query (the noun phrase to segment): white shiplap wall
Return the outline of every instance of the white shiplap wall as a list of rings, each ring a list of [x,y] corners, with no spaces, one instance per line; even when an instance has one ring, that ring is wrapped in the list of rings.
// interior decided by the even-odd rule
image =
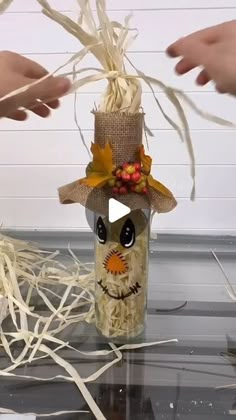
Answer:
[[[34,115],[23,124],[2,119],[0,126],[0,220],[6,228],[27,229],[62,229],[81,230],[87,228],[84,209],[78,205],[62,206],[57,201],[57,187],[82,176],[88,159],[86,150],[81,146],[81,141],[73,118],[73,96],[69,96],[64,99],[60,110],[54,113],[50,119],[42,120]],[[144,86],[143,104],[147,115],[147,123],[154,130],[155,136],[150,142],[150,151],[154,158],[155,165],[153,169],[154,175],[172,189],[179,201],[178,208],[172,213],[155,217],[154,228],[162,232],[200,233],[215,234],[223,233],[236,234],[236,147],[236,131],[217,126],[198,117],[186,108],[191,128],[197,164],[197,200],[192,204],[189,199],[191,184],[189,162],[185,147],[159,114],[151,95]],[[140,35],[129,54],[132,60],[140,69],[184,90],[200,106],[211,112],[236,121],[236,99],[216,95],[212,84],[200,90],[194,83],[195,72],[183,78],[176,77],[173,71],[173,62],[166,57],[164,52],[167,45],[179,37],[197,29],[232,19],[236,14],[235,0],[161,0],[108,0],[107,5],[113,19],[121,20],[132,8],[134,12],[133,26],[139,28]],[[79,48],[77,41],[54,23],[40,14],[40,8],[34,0],[15,0],[6,14],[0,17],[1,26],[0,49],[12,50],[23,54],[43,64],[51,71],[64,62]],[[78,115],[88,145],[93,137],[93,119],[90,111],[95,101],[98,101],[105,84],[101,83],[84,88],[78,96]],[[73,16],[76,10],[76,0],[51,0],[52,6]],[[170,115],[176,115],[162,93],[158,93],[160,100]],[[90,65],[94,62],[90,56],[86,62]]]

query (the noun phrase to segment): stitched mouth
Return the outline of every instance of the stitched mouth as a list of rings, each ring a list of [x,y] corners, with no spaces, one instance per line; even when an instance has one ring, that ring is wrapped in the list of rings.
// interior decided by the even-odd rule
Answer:
[[[117,300],[124,300],[129,297],[138,293],[141,288],[140,284],[137,281],[135,285],[129,287],[129,291],[127,293],[123,293],[116,295],[111,294],[108,287],[103,285],[103,284],[102,280],[101,280],[97,282],[98,284],[101,288],[103,292],[111,298]]]

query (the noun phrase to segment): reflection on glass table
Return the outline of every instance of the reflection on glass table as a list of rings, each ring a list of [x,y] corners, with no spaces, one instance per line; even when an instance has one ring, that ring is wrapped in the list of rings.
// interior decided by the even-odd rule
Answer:
[[[201,243],[199,240],[194,242],[167,242],[153,243],[151,247],[150,262],[148,313],[144,341],[149,342],[177,338],[179,342],[161,346],[154,346],[131,351],[124,351],[122,361],[110,368],[96,380],[86,385],[106,418],[110,420],[153,420],[189,420],[232,419],[236,408],[236,389],[216,389],[236,382],[236,338],[235,327],[236,303],[230,298],[226,288],[226,273],[233,287],[236,281],[235,270],[236,244],[231,244],[226,241]],[[63,411],[89,410],[82,396],[74,384],[58,379],[48,382],[40,382],[30,379],[0,377],[0,406],[10,409],[18,413],[48,413]],[[72,346],[82,351],[94,351],[108,348],[108,343],[96,331],[93,325],[72,326],[62,333],[61,338],[69,341]],[[82,378],[86,378],[112,359],[112,355],[92,359],[69,349],[64,349],[61,354],[77,369]],[[45,378],[66,374],[51,360],[46,358],[18,368],[16,374]],[[70,413],[57,417],[64,420],[91,419],[95,418],[89,413]],[[82,246],[76,251],[83,261],[90,261],[93,257],[92,249],[81,250]],[[6,354],[0,349],[0,369],[4,368],[8,361]],[[224,273],[212,253],[213,249],[224,269]],[[21,349],[19,343],[15,349],[15,358]]]

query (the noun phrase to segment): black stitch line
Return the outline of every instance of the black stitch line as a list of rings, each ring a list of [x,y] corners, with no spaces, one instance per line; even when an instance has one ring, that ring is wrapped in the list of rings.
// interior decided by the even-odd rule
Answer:
[[[109,291],[108,287],[103,285],[102,280],[101,280],[97,282],[99,286],[100,286],[104,293],[105,294],[109,296],[111,298],[117,300],[124,300],[134,294],[134,295],[137,294],[139,289],[141,289],[141,287],[138,282],[133,286],[130,287],[130,292],[129,292],[126,294],[125,295],[122,291],[121,295],[116,296],[111,294]]]

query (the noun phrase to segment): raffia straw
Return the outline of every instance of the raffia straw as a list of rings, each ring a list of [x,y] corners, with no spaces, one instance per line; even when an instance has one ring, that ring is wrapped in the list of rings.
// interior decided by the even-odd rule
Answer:
[[[102,0],[96,0],[96,9],[99,26],[96,28],[95,19],[88,0],[77,0],[80,11],[80,16],[77,23],[73,20],[52,8],[47,0],[35,0],[40,4],[45,15],[60,25],[68,32],[80,41],[84,48],[63,65],[42,79],[20,89],[14,91],[0,99],[1,101],[26,91],[34,85],[49,77],[57,74],[67,77],[73,75],[73,82],[69,93],[75,92],[88,84],[103,80],[108,80],[108,86],[98,110],[105,112],[114,112],[118,111],[136,113],[140,111],[142,95],[141,79],[149,86],[159,110],[167,121],[177,132],[182,140],[185,140],[191,162],[191,174],[193,181],[193,188],[191,194],[191,200],[195,199],[195,161],[189,126],[181,101],[185,102],[195,113],[207,120],[223,126],[236,127],[236,124],[199,109],[185,93],[178,89],[168,86],[159,80],[145,74],[133,66],[137,74],[128,74],[125,70],[125,61],[128,49],[137,36],[129,26],[131,15],[127,16],[123,26],[119,23],[110,21],[106,11],[106,2]],[[155,85],[162,89],[167,98],[176,109],[180,122],[176,122],[166,114],[153,89]],[[62,73],[58,73],[69,64],[78,65],[90,51],[100,63],[101,68],[84,68]],[[0,4],[0,10],[4,11],[11,2],[3,0]],[[81,76],[87,72],[93,73],[86,76]]]
[[[8,365],[0,371],[0,376],[21,378],[23,380],[31,379],[37,381],[50,382],[57,379],[75,383],[97,419],[103,419],[104,417],[85,385],[94,381],[122,359],[122,351],[133,350],[150,346],[177,343],[177,339],[130,345],[125,345],[118,347],[111,344],[109,349],[86,352],[80,351],[58,337],[59,333],[65,330],[68,326],[82,322],[94,322],[94,271],[86,264],[82,264],[69,247],[69,253],[72,264],[67,266],[56,260],[58,252],[50,254],[41,251],[34,245],[1,235],[0,240],[0,289],[8,304],[8,313],[15,329],[11,331],[4,330],[4,324],[0,325],[0,345],[10,359]],[[72,365],[60,356],[60,351],[68,349],[86,358],[94,358],[114,356],[98,369],[87,377],[82,378]],[[57,375],[52,378],[43,378],[17,374],[17,369],[21,367],[48,357],[54,360],[56,364],[65,369],[68,375]],[[34,293],[36,293],[37,300],[41,299],[48,312],[47,316],[43,316],[34,310]],[[15,345],[23,340],[24,345],[22,350],[15,356]],[[49,349],[49,343],[53,344],[54,350]],[[55,296],[58,300],[57,304],[52,300]],[[61,284],[62,291],[57,290]],[[70,292],[75,288],[75,294]],[[73,312],[77,307],[78,313]],[[71,301],[67,303],[69,296]],[[51,415],[59,415],[57,412]],[[29,327],[33,321],[33,326]]]
[[[73,379],[76,385],[85,399],[96,419],[102,420],[106,420],[106,419],[96,403],[95,402],[92,396],[88,390],[79,374],[74,367],[52,351],[52,350],[45,345],[41,345],[40,347],[40,351],[42,351],[48,355],[52,356],[51,357],[57,364],[65,369]]]
[[[222,264],[216,254],[212,249],[211,252],[211,253],[214,258],[216,261],[225,278],[228,285],[228,288],[226,285],[226,289],[231,299],[235,302],[236,300],[236,293],[233,286],[232,285],[230,281],[229,277],[226,272]]]
[[[0,0],[0,13],[4,13],[9,6],[10,6],[13,1],[14,0]]]
[[[215,388],[218,390],[231,389],[236,389],[236,384],[232,384],[228,385],[223,385]]]
[[[63,411],[54,412],[50,413],[32,413],[22,413],[16,412],[13,410],[5,408],[1,408],[0,406],[0,413],[3,414],[12,414],[26,416],[44,417],[59,416],[67,414],[74,414],[78,413],[83,414],[89,414],[89,411],[81,410]]]

